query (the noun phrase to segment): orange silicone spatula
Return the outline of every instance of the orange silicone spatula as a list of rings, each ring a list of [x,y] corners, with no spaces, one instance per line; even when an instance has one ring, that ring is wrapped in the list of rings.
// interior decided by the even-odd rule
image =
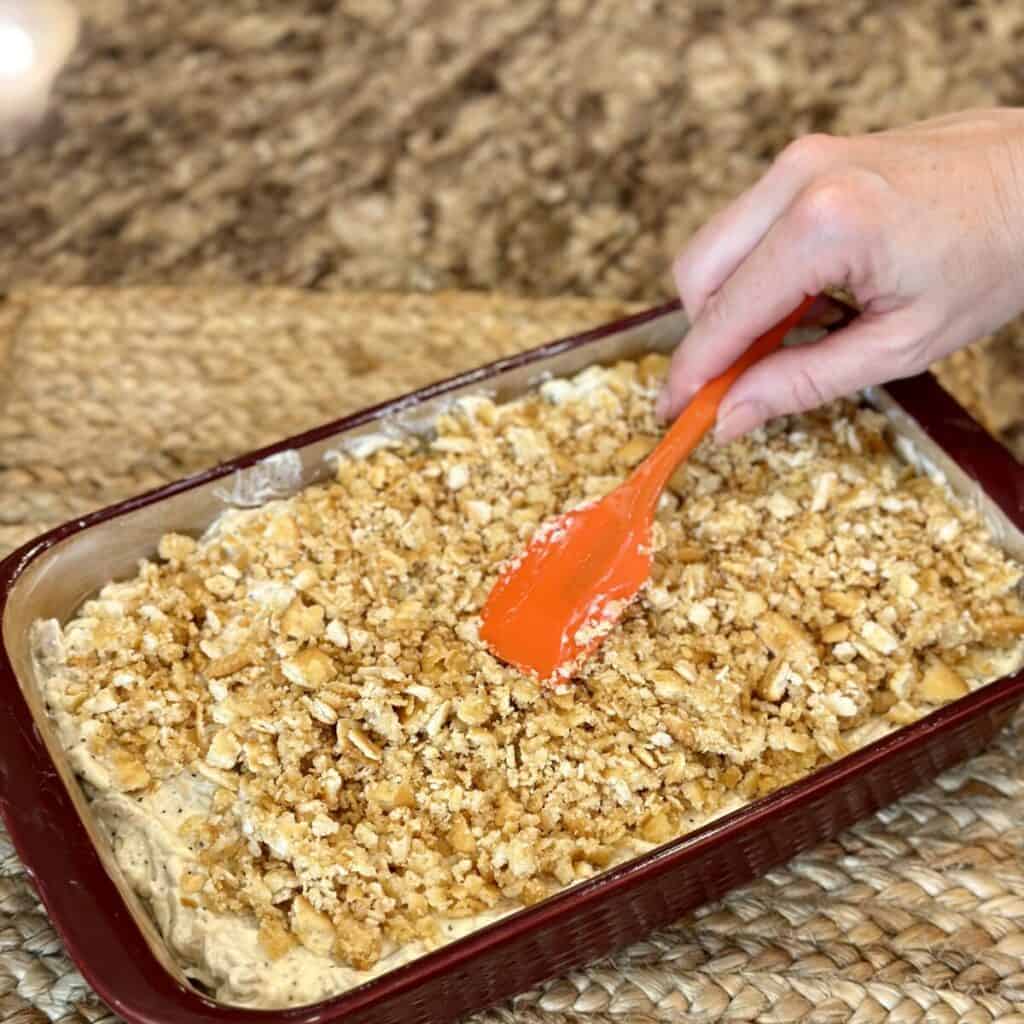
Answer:
[[[658,499],[676,467],[688,457],[715,423],[718,407],[731,386],[745,370],[780,346],[787,332],[801,320],[814,299],[808,297],[785,320],[756,340],[728,370],[704,386],[671,426],[658,445],[621,485],[599,501],[570,511],[540,526],[522,555],[510,563],[493,588],[482,611],[481,637],[495,656],[543,680],[555,682],[568,676],[581,659],[598,645],[649,577],[652,562],[651,535]]]

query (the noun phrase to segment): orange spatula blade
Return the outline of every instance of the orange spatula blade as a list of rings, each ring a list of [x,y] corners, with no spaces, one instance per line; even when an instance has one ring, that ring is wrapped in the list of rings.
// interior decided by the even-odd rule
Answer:
[[[555,677],[560,668],[571,666],[600,643],[605,630],[614,622],[650,575],[650,521],[636,518],[616,491],[600,502],[563,515],[537,533],[520,560],[512,564],[495,585],[482,612],[481,638],[498,657],[545,680]]]

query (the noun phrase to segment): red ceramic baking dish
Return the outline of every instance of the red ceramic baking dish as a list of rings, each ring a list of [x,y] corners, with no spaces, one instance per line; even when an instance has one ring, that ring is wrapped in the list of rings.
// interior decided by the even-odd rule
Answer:
[[[984,747],[1024,698],[1024,672],[991,684],[797,782],[647,854],[328,1001],[285,1011],[253,1011],[214,1002],[189,982],[124,881],[53,736],[32,672],[28,626],[39,617],[66,618],[106,581],[130,574],[166,530],[202,531],[227,502],[272,495],[277,487],[302,485],[326,474],[325,454],[351,438],[380,428],[382,421],[426,422],[439,405],[460,394],[484,389],[500,398],[518,395],[545,375],[569,374],[591,365],[673,347],[686,328],[678,305],[670,305],[503,360],[247,455],[195,476],[68,523],[22,547],[0,564],[0,808],[14,842],[66,947],[88,981],[115,1011],[131,1022],[238,1024],[248,1022],[441,1022],[486,1006],[612,951],[824,840]],[[1024,470],[928,376],[924,374],[870,396],[961,493],[981,505],[1003,544],[1020,558],[1024,551]]]

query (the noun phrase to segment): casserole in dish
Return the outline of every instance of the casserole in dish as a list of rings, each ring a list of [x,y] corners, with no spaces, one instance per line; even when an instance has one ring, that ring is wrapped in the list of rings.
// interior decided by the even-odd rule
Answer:
[[[792,852],[831,833],[884,798],[925,777],[922,767],[938,751],[935,768],[983,741],[993,726],[992,703],[956,722],[966,733],[945,727],[961,741],[943,742],[946,732],[921,734],[920,728],[1003,688],[1000,711],[1018,696],[1015,688],[1000,681],[834,765],[640,859],[636,859],[321,1006],[316,1013],[332,1015],[357,1008],[410,1020],[417,1005],[428,1018],[462,1012],[605,950],[644,927],[663,921]],[[55,764],[67,779],[68,767],[43,710],[33,678],[27,628],[37,619],[67,620],[106,580],[130,576],[140,557],[152,555],[164,533],[202,533],[228,502],[254,503],[323,475],[323,453],[378,431],[381,416],[403,416],[407,427],[433,418],[430,402],[450,402],[453,397],[487,387],[500,399],[514,395],[539,374],[565,375],[595,362],[606,363],[672,345],[682,328],[678,313],[666,309],[590,335],[560,343],[444,385],[287,443],[267,463],[262,453],[55,532],[12,558],[5,566],[11,575],[4,617],[4,639]],[[970,428],[927,379],[892,389],[896,404],[932,431],[953,430],[944,438],[951,452],[976,470],[986,462],[1006,471],[1013,465],[1007,454]],[[4,785],[13,836],[31,867],[54,850],[27,851],[21,839],[35,819],[24,803],[32,789]],[[1019,538],[1005,512],[1015,509],[1004,493],[990,498],[974,493],[1006,546],[1013,548]],[[177,984],[159,986],[205,1014],[233,1013],[183,988],[180,971]],[[97,980],[96,955],[82,967],[100,990],[124,1014],[140,1013],[113,989]],[[800,826],[749,832],[750,823],[763,824],[765,813],[799,816]],[[899,431],[914,435],[915,428],[884,395],[877,401],[893,415]],[[936,465],[946,457],[918,433],[914,450]],[[892,779],[885,780],[885,765],[873,776],[869,752],[896,758]],[[836,786],[848,802],[821,807],[813,800]],[[489,977],[486,971],[463,975],[471,965],[504,964],[504,978]],[[75,956],[74,927],[52,910]],[[439,985],[425,1003],[412,998],[411,987]],[[955,489],[968,480],[949,464],[942,466]],[[442,967],[458,971],[466,980],[453,983],[434,973]],[[61,892],[47,890],[47,873],[37,870],[45,897],[60,902]],[[872,629],[868,638],[883,652],[890,640]],[[90,844],[73,821],[67,824],[69,837]],[[113,937],[120,943],[143,938],[137,929]],[[452,991],[451,1006],[438,1004],[436,992]],[[228,471],[255,465],[225,486]],[[785,501],[778,500],[771,515],[786,519]],[[545,951],[552,928],[561,928],[561,936]],[[142,963],[154,978],[153,952]],[[82,794],[72,782],[69,790],[81,805]],[[858,764],[868,783],[847,789],[860,778]],[[109,864],[113,876],[125,887],[115,864]],[[146,1000],[160,991],[143,985]],[[18,694],[12,686],[10,700],[16,711]],[[388,1002],[406,990],[406,1002]],[[162,1014],[170,1015],[174,1004],[163,1003]],[[157,939],[156,955],[169,959]],[[50,878],[79,878],[66,871]],[[109,851],[100,839],[99,848],[109,861]],[[703,612],[693,625],[707,625]],[[143,914],[140,928],[152,930]],[[573,906],[572,919],[559,916]]]

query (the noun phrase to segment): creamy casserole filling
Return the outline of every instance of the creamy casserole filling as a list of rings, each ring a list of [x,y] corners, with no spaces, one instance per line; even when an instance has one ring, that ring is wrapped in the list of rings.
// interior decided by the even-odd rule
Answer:
[[[439,418],[432,437],[385,440],[339,458],[334,479],[258,509],[225,512],[202,539],[169,534],[133,579],[109,584],[66,625],[37,623],[36,652],[48,706],[123,872],[147,903],[171,950],[188,972],[226,1001],[257,1006],[297,1005],[332,995],[785,784],[1021,664],[1021,569],[992,542],[978,514],[896,456],[881,415],[846,402],[777,423],[725,448],[706,443],[676,475],[658,510],[653,579],[602,647],[559,693],[495,661],[478,640],[476,616],[499,570],[546,518],[607,492],[651,449],[658,433],[652,402],[666,359],[651,356],[553,381],[513,403],[467,398]]]

